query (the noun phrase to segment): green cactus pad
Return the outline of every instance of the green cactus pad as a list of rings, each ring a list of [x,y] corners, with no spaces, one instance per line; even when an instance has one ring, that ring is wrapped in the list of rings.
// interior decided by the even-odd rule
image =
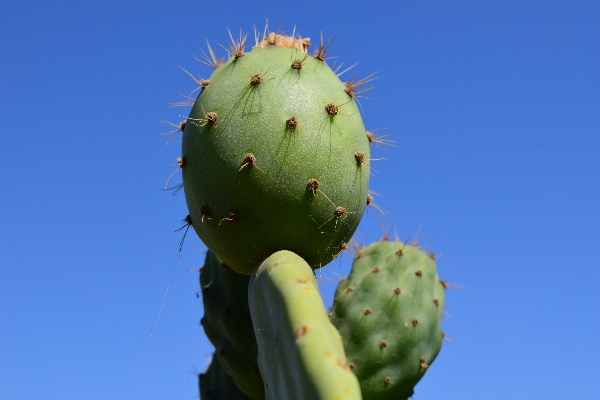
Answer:
[[[216,362],[213,356],[213,360],[205,372],[199,375],[199,382],[200,400],[250,400],[252,399],[241,392],[231,378],[222,368],[219,362]]]
[[[202,325],[207,336],[216,349],[213,363],[220,363],[226,372],[240,389],[243,393],[256,400],[264,399],[264,388],[257,362],[257,346],[248,304],[248,292],[249,276],[237,273],[221,262],[211,251],[207,251],[205,263],[200,272],[200,282],[205,313],[202,319]]]
[[[345,350],[350,365],[360,382],[363,398],[373,400],[392,400],[406,399],[412,396],[414,387],[429,367],[441,349],[443,334],[441,326],[445,296],[445,285],[439,280],[433,256],[425,253],[415,246],[396,242],[380,241],[360,250],[355,259],[349,277],[341,281],[337,289],[331,314],[331,320],[342,336]]]
[[[309,56],[299,49],[268,46],[254,49],[217,67],[195,102],[184,129],[181,164],[185,195],[193,227],[204,243],[228,265],[237,272],[249,274],[259,261],[279,250],[290,250],[302,256],[312,268],[319,268],[333,259],[350,239],[362,217],[367,202],[370,162],[369,141],[356,103],[348,88],[325,62]]]
[[[265,383],[266,399],[283,400],[340,400],[361,399],[360,388],[357,380],[348,367],[340,335],[329,320],[318,290],[314,273],[306,262],[297,255],[289,251],[280,251],[269,257],[253,271],[249,288],[249,303],[259,349],[259,364]]]

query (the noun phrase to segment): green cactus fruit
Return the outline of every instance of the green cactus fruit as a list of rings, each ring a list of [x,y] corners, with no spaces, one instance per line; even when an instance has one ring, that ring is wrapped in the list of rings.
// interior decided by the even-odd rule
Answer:
[[[253,271],[249,288],[249,303],[259,349],[258,361],[266,387],[265,392],[267,399],[306,400],[340,400],[361,399],[360,388],[356,378],[347,365],[340,335],[329,320],[318,289],[315,276],[309,265],[299,256],[289,251],[279,251],[268,258]]]
[[[312,268],[319,268],[333,259],[346,245],[360,222],[367,202],[370,164],[369,140],[354,98],[359,90],[355,88],[365,80],[343,83],[323,59],[323,46],[315,58],[305,53],[308,40],[269,34],[262,43],[245,54],[243,41],[232,43],[230,60],[222,64],[214,56],[211,62],[216,68],[208,81],[200,80],[202,88],[184,127],[181,164],[184,191],[193,227],[204,243],[228,265],[237,272],[249,274],[259,261],[279,250],[290,250],[302,256]]]
[[[200,272],[200,282],[205,313],[202,319],[202,325],[207,336],[216,349],[215,357],[229,376],[231,376],[236,385],[248,396],[257,400],[264,399],[264,387],[257,361],[257,346],[248,303],[248,286],[250,277],[231,270],[224,264],[211,252],[207,251],[205,263]]]
[[[439,280],[433,255],[427,254],[414,245],[406,245],[400,242],[380,241],[358,251],[348,278],[341,281],[337,289],[331,313],[331,320],[342,336],[349,364],[360,381],[363,398],[372,400],[406,399],[412,396],[414,387],[439,353],[444,335],[441,326],[445,296],[445,284]]]
[[[236,385],[223,369],[219,362],[215,361],[213,355],[213,360],[205,372],[199,375],[199,382],[200,400],[221,400],[225,399],[230,400],[250,400],[251,398],[245,395]]]

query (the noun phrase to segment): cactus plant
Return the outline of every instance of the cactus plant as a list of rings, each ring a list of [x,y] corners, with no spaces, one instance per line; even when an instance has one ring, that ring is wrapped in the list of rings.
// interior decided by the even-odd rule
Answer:
[[[445,299],[445,284],[439,280],[434,257],[424,252],[415,245],[407,245],[400,242],[380,241],[360,250],[354,260],[350,275],[340,283],[336,291],[331,320],[342,336],[345,350],[354,372],[359,380],[364,398],[373,400],[406,399],[412,396],[414,387],[436,357],[441,347],[444,334],[440,327]]]
[[[365,129],[356,102],[374,76],[342,82],[324,60],[328,47],[322,40],[311,58],[307,52],[311,39],[270,33],[258,39],[250,52],[246,52],[246,35],[235,40],[230,32],[229,60],[219,59],[210,46],[202,61],[214,69],[209,79],[195,78],[200,91],[187,118],[166,135],[183,132],[182,151],[176,166],[182,171],[183,183],[173,189],[184,188],[189,214],[182,229],[192,226],[209,249],[200,277],[205,313],[202,324],[216,351],[207,373],[200,376],[201,398],[219,398],[357,400],[407,399],[440,350],[443,333],[440,327],[446,285],[438,279],[434,257],[415,246],[382,240],[358,251],[349,277],[340,283],[329,319],[319,293],[313,269],[321,268],[346,248],[368,204],[377,207],[368,191],[371,159],[369,145],[390,144],[389,140]]]
[[[249,274],[259,261],[279,250],[290,250],[302,256],[312,268],[318,268],[328,263],[342,250],[351,237],[361,219],[367,202],[370,164],[369,140],[354,98],[359,81],[343,83],[324,60],[325,45],[314,58],[305,53],[309,39],[272,34],[268,35],[249,52],[244,52],[245,37],[232,41],[229,60],[224,62],[216,58],[212,50],[207,60],[215,69],[208,80],[198,79],[202,87],[183,130],[182,155],[177,163],[182,170],[183,186],[193,228],[208,247],[231,268],[240,273]]]
[[[280,251],[269,257],[253,271],[249,292],[249,303],[259,349],[259,365],[265,381],[267,399],[280,399],[297,400],[361,399],[360,388],[356,378],[349,369],[339,333],[330,322],[320,296],[313,271],[301,257],[289,251]]]
[[[248,292],[249,276],[236,273],[223,263],[209,250],[206,255],[204,266],[200,269],[200,283],[205,314],[201,321],[202,325],[207,336],[216,349],[213,363],[220,363],[225,371],[233,380],[240,390],[250,397],[257,400],[264,399],[264,390],[262,378],[257,363],[257,347],[248,304]]]

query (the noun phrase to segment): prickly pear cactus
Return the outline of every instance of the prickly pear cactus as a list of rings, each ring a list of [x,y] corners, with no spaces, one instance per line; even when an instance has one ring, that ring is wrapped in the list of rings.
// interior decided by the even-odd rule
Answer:
[[[249,276],[237,273],[224,264],[209,250],[206,255],[205,263],[200,272],[200,283],[205,314],[201,321],[206,334],[216,350],[212,363],[219,363],[243,393],[252,398],[258,400],[264,399],[264,390],[263,381],[257,364],[257,346],[248,303],[248,292]]]
[[[314,274],[308,264],[296,254],[288,251],[280,251],[269,257],[254,270],[251,277],[249,293],[249,303],[259,349],[259,364],[266,386],[265,393],[267,399],[280,400],[361,400],[359,383],[348,366],[339,334],[329,320],[319,293]]]
[[[398,242],[380,241],[361,249],[356,255],[350,275],[340,283],[336,292],[330,319],[342,336],[345,350],[349,363],[360,382],[363,398],[371,400],[392,400],[407,399],[412,396],[414,387],[428,369],[440,350],[444,336],[441,326],[445,295],[445,283],[439,280],[433,256],[425,253],[416,246]]]
[[[199,374],[199,383],[200,400],[221,400],[225,399],[230,400],[251,400],[251,398],[245,395],[236,385],[231,378],[223,369],[219,362],[216,361],[214,355],[212,362],[204,373]]]
[[[318,268],[328,263],[346,246],[360,221],[367,203],[370,165],[369,141],[355,99],[360,81],[353,80],[343,83],[324,60],[326,47],[322,43],[313,57],[305,52],[310,39],[294,38],[270,33],[249,52],[245,52],[245,37],[232,41],[229,60],[223,63],[211,52],[208,61],[215,69],[208,80],[200,79],[201,90],[183,129],[182,155],[178,162],[182,170],[184,192],[193,228],[205,244],[229,266],[240,273],[249,274],[259,261],[279,250],[290,250],[304,258],[312,268]]]

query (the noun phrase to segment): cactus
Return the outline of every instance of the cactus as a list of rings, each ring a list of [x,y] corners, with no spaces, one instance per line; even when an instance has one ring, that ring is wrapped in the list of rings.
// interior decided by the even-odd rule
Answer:
[[[230,400],[250,400],[251,398],[245,395],[236,385],[223,369],[219,362],[215,361],[215,355],[206,372],[199,374],[199,383],[200,400],[221,400],[225,399]]]
[[[267,399],[281,399],[342,400],[361,399],[360,390],[357,380],[348,367],[340,336],[329,320],[318,290],[314,273],[306,262],[296,254],[288,251],[280,251],[269,257],[252,272],[249,293],[249,303],[259,349],[259,365],[265,381]]]
[[[243,393],[256,400],[264,399],[264,390],[262,378],[257,363],[257,347],[248,304],[248,290],[249,276],[236,273],[232,271],[209,250],[206,255],[205,263],[200,272],[200,283],[205,314],[201,321],[202,325],[207,336],[216,349],[213,363],[220,363],[225,371],[233,380]]]
[[[329,262],[346,246],[361,219],[367,202],[370,164],[369,141],[354,97],[365,80],[342,82],[324,60],[325,46],[312,58],[305,53],[309,39],[269,34],[248,53],[244,53],[245,37],[232,41],[227,62],[218,59],[211,50],[207,60],[215,69],[208,80],[200,79],[201,90],[183,129],[182,155],[177,163],[182,170],[183,186],[192,226],[204,243],[229,266],[237,272],[249,274],[259,261],[279,250],[290,250],[304,258],[312,268],[319,268]]]
[[[407,399],[440,350],[443,334],[440,327],[446,285],[438,279],[434,257],[411,245],[383,240],[358,251],[350,276],[338,285],[330,319],[321,300],[313,270],[324,266],[346,248],[368,204],[382,211],[368,191],[371,159],[369,144],[386,145],[392,142],[365,129],[356,102],[374,76],[342,82],[324,60],[330,44],[320,43],[312,57],[307,54],[310,39],[270,32],[247,53],[245,36],[234,39],[230,32],[229,60],[219,59],[210,46],[202,61],[214,69],[209,79],[192,76],[198,84],[198,93],[189,116],[179,124],[167,123],[177,129],[167,133],[170,137],[183,131],[181,156],[177,160],[177,171],[182,170],[183,183],[172,188],[177,191],[183,187],[189,212],[182,229],[192,227],[209,249],[200,277],[205,313],[203,328],[217,350],[207,373],[200,376],[201,398],[219,398],[357,400]]]
[[[440,350],[444,334],[440,327],[445,297],[445,283],[439,280],[433,255],[427,254],[414,245],[409,245],[399,242],[380,241],[360,250],[356,255],[350,275],[340,283],[336,291],[331,320],[343,337],[344,347],[350,364],[359,380],[364,398],[371,400],[406,399],[412,396],[413,388],[436,357]]]

